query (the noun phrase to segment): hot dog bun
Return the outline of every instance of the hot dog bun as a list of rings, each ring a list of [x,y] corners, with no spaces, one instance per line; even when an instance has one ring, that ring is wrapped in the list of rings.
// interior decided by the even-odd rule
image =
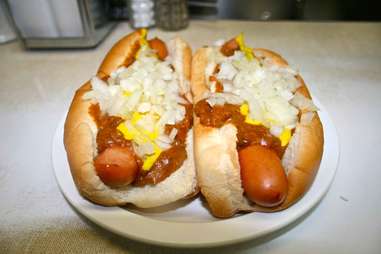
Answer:
[[[121,188],[112,188],[102,182],[96,173],[93,161],[97,153],[97,149],[96,138],[98,129],[96,124],[89,113],[89,108],[92,102],[83,99],[83,95],[87,92],[91,90],[91,83],[88,81],[76,91],[66,119],[64,133],[64,142],[71,171],[74,181],[80,194],[91,201],[106,206],[123,205],[127,203],[132,203],[139,207],[146,208],[164,205],[186,197],[192,196],[198,192],[197,182],[193,156],[193,131],[189,130],[187,137],[186,144],[187,157],[182,166],[163,181],[155,185],[146,185],[142,187],[138,187],[131,185]],[[103,78],[108,76],[119,67],[123,65],[127,58],[133,57],[134,47],[139,44],[140,34],[139,30],[119,40],[108,53],[99,68],[96,76]],[[168,44],[171,57],[175,71],[181,76],[181,86],[185,87],[189,86],[191,57],[191,49],[185,42],[178,38],[176,38]],[[188,97],[190,93],[188,88],[188,92],[184,90]]]
[[[288,193],[286,199],[281,205],[269,208],[259,206],[250,202],[244,195],[242,186],[237,148],[237,128],[232,124],[226,124],[220,128],[213,128],[202,125],[198,117],[194,118],[195,140],[195,160],[201,192],[205,196],[213,215],[217,217],[229,217],[240,211],[253,211],[272,212],[282,210],[292,205],[302,197],[311,185],[319,167],[323,149],[323,129],[318,114],[314,112],[301,112],[301,116],[282,159],[282,164],[287,173],[288,187]],[[205,69],[208,64],[208,58],[211,53],[212,48],[201,48],[194,54],[192,65],[192,78],[191,85],[195,103],[202,99],[204,93],[208,91],[205,75]],[[259,55],[272,61],[272,64],[280,66],[288,66],[287,62],[279,55],[269,50],[257,48],[253,50],[255,56]],[[301,84],[297,91],[306,97],[311,98],[303,79],[298,74],[297,79]]]

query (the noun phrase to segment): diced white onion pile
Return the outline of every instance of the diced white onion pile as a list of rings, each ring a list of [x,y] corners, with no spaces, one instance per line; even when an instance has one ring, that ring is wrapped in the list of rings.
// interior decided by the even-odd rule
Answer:
[[[133,139],[136,151],[138,155],[142,156],[153,153],[155,147],[159,146],[162,151],[169,148],[176,135],[175,129],[168,135],[164,134],[166,124],[174,124],[182,120],[185,115],[185,107],[179,104],[188,103],[180,95],[178,86],[179,78],[176,72],[172,70],[169,61],[160,61],[148,46],[143,45],[138,54],[138,56],[134,63],[127,68],[121,67],[111,74],[107,83],[94,76],[91,81],[92,90],[84,95],[84,99],[90,99],[95,102],[99,103],[101,111],[110,115],[122,117],[125,121],[124,123],[129,131],[138,131],[139,135],[134,135]]]
[[[209,76],[213,74],[214,69],[217,64],[221,66],[216,78],[223,83],[224,89],[224,93],[214,93],[214,82],[209,82],[211,92],[204,95],[210,105],[222,105],[225,103],[238,104],[247,103],[249,107],[249,117],[260,122],[269,129],[275,136],[279,136],[284,128],[290,129],[295,128],[298,118],[299,110],[308,111],[313,111],[317,110],[312,101],[300,94],[295,92],[300,85],[295,76],[298,73],[288,67],[280,67],[273,64],[268,60],[261,63],[258,59],[248,60],[241,51],[235,51],[234,55],[229,57],[225,57],[220,53],[218,48],[214,48],[212,52],[209,56],[209,62],[205,71],[206,80],[209,80]]]

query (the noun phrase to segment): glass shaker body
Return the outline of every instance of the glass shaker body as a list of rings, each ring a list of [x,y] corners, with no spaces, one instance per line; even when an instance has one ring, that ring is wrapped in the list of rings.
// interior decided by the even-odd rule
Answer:
[[[157,26],[162,29],[167,30],[179,30],[187,27],[189,23],[189,19],[187,1],[185,0],[156,0],[156,5],[155,9],[156,15],[155,14],[156,22]]]
[[[154,5],[154,1],[152,0],[130,0],[129,3],[130,9],[129,7],[130,13],[130,23],[133,28],[146,28],[155,25]]]

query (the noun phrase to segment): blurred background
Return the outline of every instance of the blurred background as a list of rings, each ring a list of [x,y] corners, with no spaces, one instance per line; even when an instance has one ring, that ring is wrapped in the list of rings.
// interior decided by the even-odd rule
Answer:
[[[191,19],[207,19],[211,20],[226,19],[232,19],[262,21],[312,21],[381,21],[381,1],[371,0],[187,0],[64,0],[0,0],[0,44],[19,38],[23,41],[26,48],[83,48],[96,46],[113,28],[119,22],[129,22],[133,28],[148,27],[155,27],[165,30],[175,30],[186,29]]]
[[[381,5],[380,1],[374,0],[200,0],[198,1],[188,1],[189,8],[192,16],[199,18],[203,18],[208,16],[225,19],[267,20],[300,20],[319,21],[328,20],[326,21],[337,20],[352,21],[381,20]]]

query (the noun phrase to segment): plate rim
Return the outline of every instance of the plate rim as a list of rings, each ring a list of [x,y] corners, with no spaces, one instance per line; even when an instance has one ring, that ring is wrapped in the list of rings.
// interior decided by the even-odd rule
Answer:
[[[52,151],[51,156],[53,167],[54,175],[61,192],[70,206],[92,222],[109,231],[122,237],[125,237],[137,241],[161,246],[187,248],[192,247],[213,247],[232,244],[246,241],[251,239],[253,240],[274,233],[298,220],[318,205],[328,192],[335,178],[340,158],[340,145],[338,133],[332,119],[329,114],[318,100],[313,95],[313,99],[319,110],[319,116],[324,115],[324,122],[322,121],[324,132],[324,139],[328,134],[333,136],[328,143],[334,148],[335,154],[331,156],[334,161],[330,163],[334,165],[330,170],[330,181],[324,184],[325,187],[323,191],[320,191],[318,197],[303,206],[300,205],[312,188],[315,182],[301,200],[293,206],[283,211],[271,214],[292,213],[287,211],[293,211],[297,205],[302,207],[297,210],[286,220],[282,221],[276,225],[251,235],[247,235],[231,239],[227,239],[199,242],[192,241],[188,242],[181,242],[157,240],[143,236],[145,235],[130,232],[130,230],[122,230],[113,226],[108,223],[97,217],[105,212],[96,213],[96,215],[75,200],[70,194],[66,188],[74,187],[75,191],[77,191],[72,178],[71,173],[68,167],[66,173],[71,180],[73,186],[69,187],[63,185],[63,180],[61,177],[57,160],[59,145],[63,146],[63,129],[67,112],[57,126],[52,142]],[[187,227],[191,225],[213,225],[225,226],[233,221],[240,223],[245,222],[244,217],[247,218],[259,213],[250,213],[237,217],[208,222],[173,222],[160,220],[133,213],[119,207],[103,207],[90,202],[80,196],[85,202],[95,207],[109,210],[105,213],[113,212],[123,210],[127,214],[132,215],[132,220],[141,220],[155,224],[158,226],[165,226],[169,227],[174,224],[181,227]],[[327,142],[325,138],[322,162],[326,151]],[[331,133],[325,133],[328,128]],[[65,153],[65,159],[67,163],[66,153]]]

